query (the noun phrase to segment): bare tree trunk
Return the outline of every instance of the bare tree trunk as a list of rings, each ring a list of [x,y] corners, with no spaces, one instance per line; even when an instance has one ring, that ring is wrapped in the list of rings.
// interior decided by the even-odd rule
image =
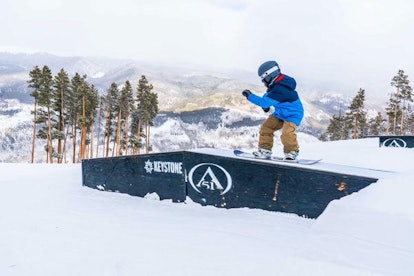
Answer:
[[[111,113],[110,106],[108,106],[108,111],[107,109],[108,115],[108,117],[106,119],[106,129],[107,133],[106,142],[106,148],[105,157],[108,157],[109,155],[109,147],[110,141],[111,123]]]
[[[147,155],[149,153],[150,143],[150,126],[147,122],[146,127],[146,151]]]
[[[35,145],[36,131],[36,127],[37,107],[37,101],[35,98],[34,115],[33,127],[32,142],[31,159],[31,163],[34,163],[34,157]]]
[[[68,125],[66,129],[66,131],[63,144],[63,162],[66,163],[67,161],[67,153],[66,149],[67,139],[69,132],[70,125]]]
[[[355,122],[353,134],[353,139],[357,139],[357,131],[358,125],[357,127],[357,122]]]
[[[404,135],[404,121],[405,123],[404,118],[405,114],[404,111],[405,103],[405,99],[402,104],[402,108],[403,107],[401,111],[401,115],[400,128],[400,135]]]
[[[99,153],[100,136],[101,126],[100,127],[101,121],[101,108],[99,108],[98,121],[97,139],[96,152],[96,156],[94,157],[98,157]],[[91,156],[92,157],[93,157],[92,153]]]
[[[76,144],[77,140],[76,133],[76,122],[75,122],[72,127],[72,147],[73,145],[72,153],[73,157],[72,155],[72,162],[75,163],[76,163]],[[76,121],[76,118],[75,119]]]
[[[86,148],[86,144],[87,128],[86,126],[82,126],[81,135],[80,152],[79,156],[81,161],[82,160],[85,158]]]
[[[90,143],[89,148],[90,146],[90,154],[89,153],[88,159],[90,155],[91,158],[92,156],[93,158],[94,148],[94,124],[91,125],[90,138]]]
[[[137,134],[137,138],[138,142],[140,141],[141,137],[141,130],[142,124],[141,120],[138,120]],[[137,149],[136,147],[134,153],[136,154],[140,154],[140,145],[138,145]]]
[[[109,131],[108,131],[106,139],[106,150],[105,157],[108,157],[109,155],[109,148],[110,136]]]
[[[394,111],[393,129],[393,134],[396,135],[396,130],[397,118],[398,108],[397,104],[395,104]],[[397,88],[396,100],[397,99],[398,99],[399,92],[399,88]]]
[[[50,108],[48,108],[48,127],[47,142],[48,154],[50,159],[50,163],[53,163],[53,153],[52,138],[51,123],[50,112]]]
[[[86,144],[87,128],[85,124],[86,119],[85,104],[85,97],[83,97],[82,100],[82,123],[81,136],[80,147],[80,151],[79,156],[80,160],[83,160],[85,158],[86,148]]]
[[[118,116],[117,124],[116,139],[116,156],[120,156],[121,148],[120,140],[121,136],[121,119],[122,113],[121,109],[119,109]]]
[[[58,145],[57,149],[58,153],[58,158],[57,162],[60,163],[62,163],[62,155],[63,157],[62,148],[62,143],[61,132],[63,132],[65,126],[64,115],[64,109],[63,100],[64,96],[63,94],[63,90],[61,90],[61,101],[60,120],[59,130]]]
[[[129,155],[128,149],[129,143],[128,130],[129,126],[128,122],[128,118],[126,116],[125,121],[125,143],[126,147],[125,151],[125,155]]]
[[[85,126],[83,127],[82,128],[82,150],[81,159],[84,159],[86,155],[87,149],[86,139],[87,137],[87,127]]]

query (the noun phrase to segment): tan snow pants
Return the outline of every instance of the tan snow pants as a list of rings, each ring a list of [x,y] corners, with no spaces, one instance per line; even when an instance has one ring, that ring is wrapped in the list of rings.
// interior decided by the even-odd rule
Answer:
[[[261,148],[265,149],[272,150],[273,146],[274,138],[274,132],[278,130],[282,129],[282,133],[280,137],[282,143],[284,147],[283,151],[286,153],[297,150],[299,149],[299,145],[297,139],[296,130],[297,126],[293,123],[285,121],[270,115],[263,123],[260,129],[260,133],[258,145]]]

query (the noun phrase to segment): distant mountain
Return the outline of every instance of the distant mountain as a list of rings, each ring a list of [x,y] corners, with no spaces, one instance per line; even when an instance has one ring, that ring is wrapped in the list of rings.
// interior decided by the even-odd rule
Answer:
[[[258,127],[266,116],[261,109],[249,104],[240,94],[242,90],[247,88],[259,92],[264,90],[262,85],[253,84],[244,76],[251,76],[252,72],[222,72],[151,64],[130,60],[89,57],[59,57],[45,53],[35,54],[18,54],[0,53],[0,149],[0,162],[11,161],[16,162],[28,159],[30,148],[31,127],[33,99],[27,86],[30,71],[36,66],[42,67],[47,64],[54,75],[63,67],[71,77],[77,72],[82,75],[86,74],[89,82],[103,95],[113,82],[123,85],[128,79],[135,88],[141,75],[145,75],[158,95],[159,105],[161,111],[155,122],[152,141],[154,150],[163,151],[174,149],[187,149],[206,146],[223,147],[243,147],[243,145],[254,146],[257,140]],[[305,135],[318,137],[326,128],[332,115],[346,110],[352,99],[337,93],[312,90],[301,87],[300,93],[305,109],[305,117],[299,131]],[[374,110],[380,110],[374,106],[368,108]],[[240,140],[240,135],[245,137]],[[44,146],[39,142],[39,147]]]

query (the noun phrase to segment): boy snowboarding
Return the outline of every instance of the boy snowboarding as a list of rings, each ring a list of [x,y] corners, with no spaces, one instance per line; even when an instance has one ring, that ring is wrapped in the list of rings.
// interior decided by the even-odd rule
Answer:
[[[272,153],[274,134],[275,131],[282,129],[282,133],[280,137],[284,148],[285,160],[297,160],[299,153],[299,145],[297,140],[296,129],[300,124],[302,120],[304,112],[303,107],[296,89],[296,83],[295,79],[282,73],[276,61],[267,61],[258,68],[258,74],[267,89],[262,97],[258,96],[247,89],[242,92],[242,95],[246,97],[248,101],[260,107],[266,112],[272,112],[269,116],[263,123],[260,129],[258,145],[258,150],[252,153],[257,158],[266,159],[270,159]]]

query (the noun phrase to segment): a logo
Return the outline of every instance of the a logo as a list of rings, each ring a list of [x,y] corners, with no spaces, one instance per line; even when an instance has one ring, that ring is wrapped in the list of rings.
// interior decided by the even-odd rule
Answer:
[[[153,165],[151,161],[149,160],[148,159],[145,163],[144,170],[145,168],[146,172],[151,174],[153,170]]]
[[[407,143],[402,139],[398,138],[387,138],[382,144],[383,146],[388,147],[400,147],[404,148],[407,147]]]
[[[218,190],[222,196],[225,194],[232,188],[232,179],[229,173],[222,167],[216,164],[212,163],[202,163],[193,167],[190,171],[188,176],[188,180],[191,185],[198,193],[202,193],[203,190],[210,191],[214,191]]]
[[[182,174],[182,162],[178,162],[160,161],[150,161],[149,159],[145,162],[144,169],[145,169],[147,173],[151,174],[153,172],[161,173],[178,174]]]

